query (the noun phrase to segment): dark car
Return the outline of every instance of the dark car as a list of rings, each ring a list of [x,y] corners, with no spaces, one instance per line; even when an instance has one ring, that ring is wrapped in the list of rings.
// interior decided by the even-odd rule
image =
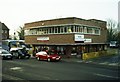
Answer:
[[[37,60],[41,60],[54,61],[60,61],[61,58],[62,57],[57,54],[53,53],[48,53],[44,51],[39,51],[41,52],[36,53],[36,58]]]
[[[21,59],[25,58],[29,59],[30,57],[30,55],[29,55],[27,50],[20,48],[22,49],[14,49],[11,51],[11,55],[12,54],[14,58]]]

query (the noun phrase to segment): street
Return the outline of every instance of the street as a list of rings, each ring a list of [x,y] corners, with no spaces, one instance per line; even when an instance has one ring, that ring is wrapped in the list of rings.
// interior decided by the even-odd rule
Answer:
[[[33,58],[29,59],[19,59],[7,60],[3,60],[2,63],[2,79],[5,80],[114,80],[118,79],[118,69],[109,68],[108,66],[104,67],[97,65],[81,63],[77,63],[67,62],[61,60],[60,62],[54,62],[40,61],[35,60],[37,59],[32,59]]]

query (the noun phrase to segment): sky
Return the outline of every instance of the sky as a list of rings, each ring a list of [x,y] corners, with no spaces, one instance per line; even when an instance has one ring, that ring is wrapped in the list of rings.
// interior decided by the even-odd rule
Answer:
[[[111,19],[117,21],[118,21],[118,3],[120,0],[0,0],[0,20],[1,22],[6,24],[6,25],[10,30],[10,35],[13,35],[14,33],[14,31],[19,30],[17,29],[21,26],[24,26],[25,23],[33,22],[37,21],[53,19],[59,18],[72,17],[76,17],[84,19],[96,19],[106,21],[109,19]]]

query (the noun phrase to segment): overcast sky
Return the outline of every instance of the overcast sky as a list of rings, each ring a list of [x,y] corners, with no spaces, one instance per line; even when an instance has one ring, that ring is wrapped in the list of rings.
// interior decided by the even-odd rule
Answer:
[[[18,26],[23,26],[25,23],[37,21],[44,20],[46,20],[58,18],[72,17],[76,17],[86,19],[97,19],[106,21],[108,18],[112,19],[116,21],[118,21],[118,1],[120,1],[120,0],[0,0],[0,20],[1,22],[6,24],[10,30],[10,34],[13,34],[14,30],[18,29],[20,27]]]

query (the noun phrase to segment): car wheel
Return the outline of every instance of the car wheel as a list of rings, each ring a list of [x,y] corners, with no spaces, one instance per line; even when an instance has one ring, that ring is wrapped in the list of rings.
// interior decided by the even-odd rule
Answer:
[[[46,60],[49,62],[52,60],[49,58]]]
[[[14,58],[12,57],[9,59],[12,60]]]
[[[37,57],[37,60],[40,61],[40,57]]]
[[[31,57],[29,56],[26,58],[29,59]]]

